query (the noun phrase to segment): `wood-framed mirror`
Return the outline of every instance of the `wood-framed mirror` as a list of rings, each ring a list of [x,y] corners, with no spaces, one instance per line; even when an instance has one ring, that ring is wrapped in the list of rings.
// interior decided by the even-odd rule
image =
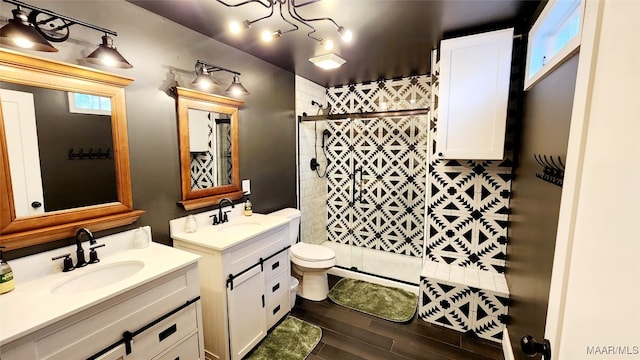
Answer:
[[[124,88],[134,80],[129,78],[93,69],[29,55],[5,49],[0,50],[0,156],[0,244],[11,250],[74,236],[78,228],[87,227],[93,232],[130,224],[137,220],[145,211],[133,209],[129,163],[127,125]]]
[[[177,203],[187,210],[200,208],[217,204],[223,198],[234,200],[242,198],[243,194],[240,186],[239,169],[238,118],[238,109],[245,103],[239,100],[180,87],[176,87],[172,89],[176,97],[177,104],[182,200]]]

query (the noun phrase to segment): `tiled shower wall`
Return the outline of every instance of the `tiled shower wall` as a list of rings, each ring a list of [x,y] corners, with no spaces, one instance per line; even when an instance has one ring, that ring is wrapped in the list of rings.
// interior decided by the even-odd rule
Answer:
[[[421,258],[423,254],[427,158],[429,119],[428,114],[407,116],[392,116],[375,118],[332,121],[326,125],[330,133],[327,152],[329,160],[327,225],[329,241],[390,253],[406,255]],[[430,76],[413,76],[412,77],[335,87],[326,90],[332,114],[347,114],[365,112],[417,109],[430,109]],[[362,180],[360,185],[354,185],[354,172],[357,180]],[[361,169],[361,174],[355,170]]]
[[[327,209],[326,205],[327,193],[326,178],[319,178],[316,172],[310,169],[310,160],[317,155],[318,161],[321,165],[320,169],[321,173],[325,171],[327,162],[320,148],[319,141],[316,148],[314,134],[321,134],[326,125],[326,120],[317,122],[305,122],[299,123],[299,132],[298,136],[299,146],[298,162],[299,166],[299,204],[301,211],[301,230],[300,241],[319,244],[327,239],[327,232],[326,217]],[[296,115],[301,116],[304,112],[308,115],[317,115],[320,106],[312,105],[312,100],[326,107],[326,91],[324,87],[296,75]]]
[[[425,156],[414,157],[413,164],[421,157],[428,166],[426,217],[426,259],[458,266],[475,268],[495,272],[504,272],[506,253],[507,227],[513,152],[508,143],[503,161],[439,160]],[[305,79],[296,76],[297,114],[317,115],[318,107],[311,105],[311,100],[331,104],[331,114],[339,114],[431,107],[429,127],[431,143],[426,151],[435,152],[435,134],[437,122],[438,64],[433,67],[433,76],[420,76],[361,84],[354,84],[326,89]],[[337,209],[327,212],[326,203],[332,204],[332,189],[337,189],[336,185],[327,184],[325,178],[320,179],[309,168],[309,161],[317,152],[322,172],[327,167],[320,147],[321,133],[326,126],[334,134],[338,132],[338,127],[343,125],[333,122],[318,121],[300,123],[300,205],[303,213],[301,239],[306,242],[319,243],[332,237],[339,242],[345,242],[334,236],[344,229],[335,229]],[[394,248],[390,244],[382,245],[379,241],[361,245],[379,249]],[[396,247],[402,253],[418,254],[410,246]],[[416,236],[403,232],[404,240]],[[422,219],[417,220],[422,228],[425,220],[422,212]],[[405,137],[403,144],[409,146],[410,137]],[[314,130],[319,142],[314,147]],[[339,137],[334,137],[329,143],[334,145]],[[408,132],[421,131],[415,127]],[[373,124],[378,120],[373,118],[369,123]],[[421,124],[423,120],[411,120]],[[507,139],[513,138],[507,133]]]

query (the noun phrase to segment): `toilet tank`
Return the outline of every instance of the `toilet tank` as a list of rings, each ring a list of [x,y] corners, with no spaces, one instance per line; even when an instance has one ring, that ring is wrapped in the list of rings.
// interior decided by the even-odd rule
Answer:
[[[289,241],[292,246],[296,243],[298,237],[300,222],[301,213],[300,210],[293,208],[286,208],[270,213],[269,215],[286,218],[290,219],[289,226]]]

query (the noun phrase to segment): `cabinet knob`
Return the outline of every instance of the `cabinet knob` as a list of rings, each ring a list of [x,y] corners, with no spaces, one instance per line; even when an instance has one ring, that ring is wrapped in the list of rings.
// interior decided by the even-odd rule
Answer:
[[[438,155],[439,156],[441,157],[445,155],[441,152],[439,152]]]
[[[33,201],[31,204],[31,206],[35,209],[40,208],[42,205],[42,203],[38,201]]]

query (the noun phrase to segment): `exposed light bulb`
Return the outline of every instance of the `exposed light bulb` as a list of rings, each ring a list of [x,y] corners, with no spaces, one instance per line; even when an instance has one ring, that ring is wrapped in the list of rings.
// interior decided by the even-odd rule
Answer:
[[[100,60],[105,66],[114,67],[116,64],[116,60],[113,56],[107,55],[103,55],[100,59]]]
[[[35,45],[34,42],[31,41],[26,38],[23,37],[13,38],[12,40],[16,46],[23,48],[27,48],[27,49],[31,48]]]
[[[322,40],[322,44],[324,48],[324,49],[328,50],[332,50],[334,47],[334,42],[331,40]]]
[[[236,21],[231,21],[229,24],[229,29],[232,34],[237,34],[241,32],[242,31],[242,27],[240,23]]]
[[[282,32],[279,30],[272,32],[266,30],[261,33],[261,37],[264,42],[269,42],[273,40],[274,38],[279,37],[282,35]]]
[[[353,35],[351,31],[341,26],[338,28],[338,32],[341,36],[341,39],[347,43],[352,41]]]
[[[261,37],[264,42],[269,42],[273,40],[273,33],[267,30],[266,30],[261,33]]]

